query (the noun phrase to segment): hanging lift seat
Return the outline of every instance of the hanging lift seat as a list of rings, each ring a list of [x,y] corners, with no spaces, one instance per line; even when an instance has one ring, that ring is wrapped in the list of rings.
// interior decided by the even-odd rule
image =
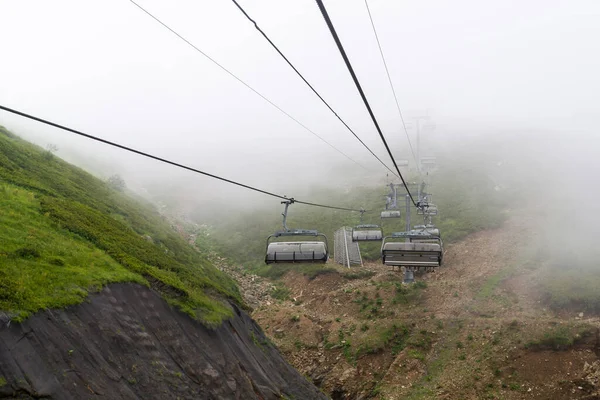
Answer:
[[[419,215],[434,216],[438,215],[438,210],[437,206],[431,203],[428,204],[428,205],[422,208],[418,208],[417,210],[417,214]]]
[[[426,232],[413,230],[408,232],[397,232],[383,239],[381,250],[382,262],[386,265],[418,269],[423,268],[428,269],[442,266],[443,249],[443,245],[440,237]],[[395,240],[404,240],[402,241],[393,241]]]
[[[429,224],[427,225],[418,225],[414,226],[414,230],[421,231],[433,236],[440,236],[440,232],[439,228],[438,228],[433,225]]]
[[[268,237],[265,259],[265,264],[276,263],[326,263],[329,256],[327,238],[324,234],[320,233],[315,230],[309,230],[297,229],[278,232]],[[282,237],[283,236],[303,236],[322,237],[323,241],[314,240],[312,241],[297,241],[271,242],[272,238]]]
[[[381,218],[385,219],[386,218],[400,218],[401,216],[401,214],[399,210],[387,210],[381,212]]]
[[[367,224],[362,225],[358,225],[352,229],[352,239],[354,242],[359,241],[382,241],[383,235],[381,227],[377,225]]]
[[[306,262],[326,262],[328,257],[325,242],[312,242],[304,241],[302,242],[273,242],[268,244],[265,261],[267,264],[272,263],[283,263]]]
[[[441,247],[439,244],[429,243],[397,242],[386,242],[382,248],[382,260],[385,265],[411,267],[439,267],[441,264]]]

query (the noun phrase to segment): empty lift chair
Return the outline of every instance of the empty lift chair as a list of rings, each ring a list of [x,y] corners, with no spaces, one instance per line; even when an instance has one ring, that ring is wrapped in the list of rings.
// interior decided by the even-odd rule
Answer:
[[[352,240],[356,242],[357,241],[381,241],[383,237],[383,233],[381,228],[379,225],[369,224],[362,224],[352,228]]]
[[[417,214],[419,215],[432,216],[436,216],[438,213],[438,209],[436,205],[432,203],[426,203],[422,206],[424,207],[419,207],[417,210]]]
[[[386,210],[381,212],[381,217],[382,219],[393,218],[401,218],[401,214],[400,210]]]
[[[371,224],[363,224],[363,215],[366,210],[362,209],[361,214],[360,224],[352,228],[352,241],[356,242],[359,241],[381,241],[383,237],[383,233],[382,229],[379,225]]]
[[[304,262],[323,263],[327,262],[329,255],[327,237],[316,230],[294,229],[288,229],[286,223],[288,206],[293,203],[294,199],[281,202],[285,205],[283,216],[283,230],[270,235],[267,239],[265,261],[266,264],[275,263],[289,263]],[[277,242],[271,240],[275,238],[288,237],[313,237],[316,239],[311,241],[304,240]],[[323,240],[316,240],[321,237]]]
[[[386,205],[386,209],[381,212],[381,219],[394,218],[401,218],[400,210],[396,209],[397,207],[397,188],[392,184],[390,184],[390,189],[391,189],[390,193],[387,197]]]
[[[442,266],[443,248],[442,242],[440,237],[426,232],[413,230],[408,232],[397,232],[383,239],[381,251],[382,259],[383,264],[393,266],[403,267],[410,270],[430,270]]]
[[[415,231],[424,232],[430,235],[439,237],[440,233],[439,228],[432,224],[429,224],[425,225],[415,225],[414,228]]]

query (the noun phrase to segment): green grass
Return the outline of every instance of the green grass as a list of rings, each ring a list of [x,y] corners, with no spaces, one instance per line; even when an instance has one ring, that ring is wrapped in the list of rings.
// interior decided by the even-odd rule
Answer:
[[[362,270],[360,271],[350,272],[342,274],[342,276],[346,279],[350,280],[363,279],[368,279],[374,276],[376,272],[366,270]]]
[[[542,336],[527,343],[526,343],[525,347],[532,350],[567,350],[583,340],[593,334],[594,328],[588,325],[583,325],[566,324],[562,325],[559,325],[545,331]]]
[[[0,240],[0,308],[21,320],[41,309],[67,306],[82,302],[90,291],[96,291],[108,283],[123,282],[135,282],[153,287],[171,304],[208,325],[217,326],[223,319],[232,315],[231,309],[222,299],[228,299],[241,304],[241,298],[235,283],[211,264],[206,257],[187,244],[154,209],[108,187],[104,182],[54,156],[49,158],[45,151],[20,139],[0,127],[0,178],[4,183],[0,184],[0,201],[2,205]]]
[[[304,263],[290,264],[285,264],[281,263],[281,264],[258,265],[249,269],[252,273],[275,280],[282,278],[286,274],[291,271],[295,271],[302,274],[311,280],[316,278],[317,276],[339,272],[334,268],[326,267],[321,264]]]
[[[373,354],[381,352],[385,349],[389,349],[394,356],[404,349],[411,331],[409,327],[402,325],[393,324],[392,326],[386,327],[379,327],[369,330],[369,334],[361,341],[355,354],[356,358],[357,358],[365,354]]]
[[[97,290],[103,285],[110,282],[136,282],[148,285],[147,281],[141,276],[130,271],[105,253],[69,231],[56,227],[49,218],[41,213],[41,205],[33,193],[10,185],[0,185],[0,199],[3,211],[0,215],[0,224],[3,228],[0,232],[0,309],[7,311],[21,319],[41,309],[52,307],[62,307],[79,303],[87,296],[88,290]]]
[[[270,294],[274,299],[281,300],[285,300],[289,299],[290,295],[290,290],[286,287],[282,285],[279,285],[274,288],[273,289]]]
[[[566,311],[574,313],[583,312],[596,315],[600,313],[600,292],[598,289],[600,286],[600,271],[598,271],[596,262],[585,263],[580,261],[574,264],[555,263],[544,269],[540,281],[540,287],[543,298],[546,304],[552,309],[556,311]]]

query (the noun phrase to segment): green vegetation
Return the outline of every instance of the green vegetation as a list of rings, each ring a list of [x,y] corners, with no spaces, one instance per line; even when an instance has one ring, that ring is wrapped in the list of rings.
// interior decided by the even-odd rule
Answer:
[[[380,327],[372,329],[367,337],[362,342],[356,352],[356,356],[358,357],[363,354],[370,354],[380,352],[389,347],[394,356],[404,349],[406,343],[411,331],[407,326],[394,324],[389,327]]]
[[[341,274],[346,279],[350,280],[363,279],[368,279],[375,275],[375,272],[367,270],[360,270],[358,271]]]
[[[395,295],[391,302],[394,304],[406,304],[414,302],[420,299],[422,294],[422,289],[428,287],[424,281],[422,284],[404,285],[401,283],[395,283]]]
[[[417,350],[413,349],[409,349],[411,350],[408,350],[407,355],[409,358],[416,359],[422,361],[426,360],[425,359],[425,355],[421,352]]]
[[[292,270],[307,276],[311,280],[316,278],[318,276],[337,272],[336,268],[324,267],[320,264],[306,263],[299,263],[295,264],[268,264],[270,265],[260,264],[250,269],[251,272],[257,275],[269,278],[275,280],[279,279]]]
[[[570,262],[561,262],[560,259],[547,267],[543,272],[541,282],[541,289],[545,302],[555,311],[566,310],[574,313],[583,312],[596,314],[600,313],[600,292],[597,287],[600,287],[600,272],[597,268],[597,262],[593,261],[587,262],[579,261],[575,259]]]
[[[593,331],[592,327],[588,325],[580,325],[564,324],[553,327],[545,332],[540,338],[531,341],[525,345],[526,348],[534,350],[567,350],[591,335]]]
[[[276,286],[275,286],[270,293],[272,298],[279,300],[285,300],[289,299],[290,295],[290,290],[286,287],[281,284]]]
[[[4,227],[0,234],[0,308],[20,320],[41,309],[66,306],[79,303],[85,299],[89,291],[96,291],[108,283],[121,282],[134,282],[151,286],[162,294],[165,299],[185,312],[209,325],[217,325],[232,314],[229,306],[220,299],[226,298],[241,303],[241,298],[234,282],[209,263],[205,256],[188,245],[154,209],[108,187],[106,183],[56,157],[47,157],[42,149],[24,141],[0,127],[0,178],[4,183],[0,184],[0,199],[3,211],[0,215],[0,224]]]
[[[324,347],[327,349],[341,349],[344,356],[350,364],[356,364],[357,360],[361,357],[368,354],[376,354],[385,351],[390,351],[394,356],[403,350],[411,331],[409,327],[403,325],[393,324],[389,326],[382,325],[374,327],[371,330],[365,323],[361,328],[362,336],[355,338],[352,343],[347,337],[353,334],[356,328],[355,325],[348,329],[339,328],[336,342],[330,342],[327,334],[324,338]]]

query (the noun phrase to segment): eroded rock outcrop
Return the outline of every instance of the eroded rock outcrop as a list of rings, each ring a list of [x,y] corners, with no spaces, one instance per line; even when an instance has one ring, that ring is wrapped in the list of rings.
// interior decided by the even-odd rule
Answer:
[[[244,312],[234,306],[235,316],[216,329],[210,329],[172,308],[154,292],[147,288],[131,284],[116,284],[90,296],[88,302],[63,310],[50,310],[39,313],[20,324],[2,324],[0,331],[0,397],[72,399],[98,398],[117,399],[276,399],[285,398],[318,399],[326,397],[287,363],[264,335],[259,326]]]

